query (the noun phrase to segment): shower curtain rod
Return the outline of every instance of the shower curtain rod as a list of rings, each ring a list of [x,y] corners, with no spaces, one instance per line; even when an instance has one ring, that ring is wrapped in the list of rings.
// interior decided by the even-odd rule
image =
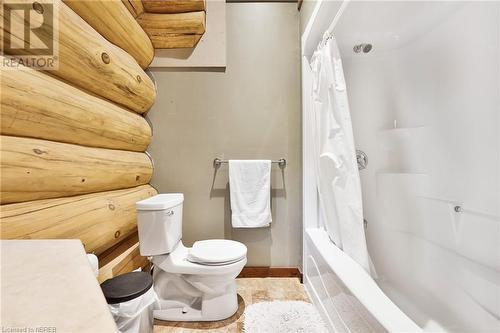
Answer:
[[[352,0],[345,0],[340,3],[338,1],[320,0],[317,2],[310,19],[305,29],[301,38],[302,48],[302,55],[308,58],[311,57],[317,48],[322,42],[325,35],[329,36],[332,35],[344,11]]]
[[[340,19],[344,11],[348,5],[350,1],[351,0],[345,0],[341,5],[338,11],[334,17],[331,23],[328,27],[326,31],[326,34],[329,36],[333,36],[333,32],[335,27]]]

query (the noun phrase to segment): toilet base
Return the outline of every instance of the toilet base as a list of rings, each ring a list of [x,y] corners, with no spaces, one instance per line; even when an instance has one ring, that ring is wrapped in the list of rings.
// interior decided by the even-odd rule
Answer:
[[[216,278],[217,288],[213,288],[204,278],[200,281],[199,277],[173,274],[159,270],[154,273],[154,284],[155,290],[159,298],[160,309],[154,310],[153,314],[155,319],[170,321],[216,321],[225,319],[230,317],[237,311],[238,305],[235,278],[233,276],[230,280],[221,285],[221,280]]]

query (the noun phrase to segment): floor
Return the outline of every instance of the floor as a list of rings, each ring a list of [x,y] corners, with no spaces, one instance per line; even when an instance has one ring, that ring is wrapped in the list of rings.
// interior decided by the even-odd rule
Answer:
[[[240,278],[236,280],[237,284],[238,299],[239,307],[237,312],[231,317],[223,321],[217,322],[173,322],[155,321],[154,333],[181,333],[196,332],[198,333],[207,331],[212,332],[243,332],[244,311],[246,306],[253,303],[276,300],[297,300],[310,302],[303,286],[300,282],[298,278]]]

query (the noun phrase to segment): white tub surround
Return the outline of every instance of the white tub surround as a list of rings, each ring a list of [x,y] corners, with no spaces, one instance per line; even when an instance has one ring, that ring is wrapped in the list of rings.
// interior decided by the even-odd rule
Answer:
[[[47,332],[118,332],[109,310],[107,304],[95,277],[80,240],[4,240],[0,242],[1,258],[1,292],[2,302],[1,311],[2,329],[12,331],[23,328],[32,329],[43,328]]]
[[[483,333],[500,331],[500,164],[499,116],[500,88],[500,3],[496,1],[333,1],[319,0],[304,31],[302,42],[304,197],[304,279],[311,296],[337,331],[378,331],[377,324],[389,332],[414,331],[408,321],[413,321],[422,331],[454,333],[465,332]],[[360,173],[368,252],[377,274],[372,281],[327,238],[328,225],[321,213],[314,172],[314,119],[311,115],[315,101],[310,98],[314,69],[310,66],[312,54],[326,31],[336,39],[341,54],[356,149],[362,150],[370,162]]]

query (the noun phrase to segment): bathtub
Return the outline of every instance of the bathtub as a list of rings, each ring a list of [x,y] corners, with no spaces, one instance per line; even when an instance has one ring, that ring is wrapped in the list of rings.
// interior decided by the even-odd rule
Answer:
[[[320,228],[310,228],[305,231],[304,243],[304,284],[311,299],[320,312],[331,332],[358,332],[362,333],[375,332],[423,332],[420,328],[389,299],[370,276],[361,267],[342,251],[333,244],[324,230]]]

